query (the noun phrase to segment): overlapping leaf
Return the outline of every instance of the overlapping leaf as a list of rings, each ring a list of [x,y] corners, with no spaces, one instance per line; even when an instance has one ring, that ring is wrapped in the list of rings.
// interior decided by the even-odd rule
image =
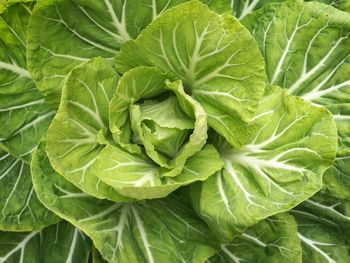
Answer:
[[[74,69],[67,78],[63,92],[61,104],[55,117],[48,131],[48,147],[47,151],[53,167],[67,179],[86,192],[100,198],[106,198],[117,201],[125,201],[129,199],[122,196],[111,187],[105,184],[92,174],[91,167],[98,157],[101,150],[105,147],[106,141],[105,136],[108,136],[108,110],[109,102],[112,97],[116,87],[119,77],[107,61],[97,58],[91,62],[83,64]],[[81,94],[87,94],[82,97]]]
[[[146,67],[139,67],[124,74],[119,83],[110,104],[110,129],[118,146],[109,145],[103,150],[93,166],[95,175],[104,182],[112,186],[124,195],[139,199],[143,199],[164,197],[179,187],[199,180],[203,181],[222,168],[222,163],[214,147],[209,145],[202,149],[206,142],[207,134],[207,117],[201,105],[184,92],[181,82],[166,83],[166,75],[156,68]],[[179,131],[170,128],[180,127],[184,124],[188,129],[187,136],[179,135]],[[178,149],[173,144],[169,145],[169,133],[178,142]],[[170,148],[174,153],[173,157],[163,153]],[[177,107],[172,112],[169,106],[169,100]],[[148,119],[143,122],[142,118]],[[155,136],[150,140],[150,136]]]
[[[214,147],[209,145],[201,150],[205,143],[207,127],[205,113],[198,103],[185,94],[180,83],[169,84],[169,88],[165,85],[163,73],[151,68],[143,68],[124,75],[117,87],[118,75],[104,59],[96,59],[77,67],[71,73],[66,81],[59,110],[48,131],[48,141],[47,152],[53,167],[66,178],[84,191],[99,198],[105,198],[116,201],[131,201],[120,194],[139,199],[156,198],[163,197],[183,185],[200,180],[204,180],[217,171],[222,167],[222,163]],[[131,101],[137,102],[138,100],[152,97],[152,95],[166,92],[173,91],[186,111],[193,115],[193,132],[186,143],[179,149],[179,153],[165,165],[153,161],[160,156],[146,144],[143,140],[147,152],[131,142],[131,136],[123,138],[131,133],[129,114],[130,104],[136,107]],[[116,134],[122,134],[122,140],[115,136],[117,146],[113,141],[109,129],[109,115],[111,119],[111,126]],[[123,148],[123,143],[132,145],[139,151],[133,152]],[[88,93],[87,97],[82,97],[81,93]],[[112,99],[113,92],[117,91]]]
[[[231,240],[235,234],[242,232],[248,227],[269,216],[289,209],[310,197],[322,187],[322,175],[333,163],[337,148],[336,143],[337,138],[335,124],[331,114],[324,108],[314,106],[296,97],[289,95],[279,87],[272,87],[261,102],[249,128],[250,136],[248,144],[239,149],[234,149],[223,140],[215,139],[216,146],[224,162],[224,169],[204,182],[192,185],[190,190],[192,201],[196,210],[215,232],[224,240]]]
[[[110,129],[116,142],[118,144],[132,152],[141,153],[141,148],[137,144],[143,145],[148,156],[157,164],[168,169],[177,169],[180,173],[187,159],[187,158],[198,152],[205,145],[207,137],[207,116],[201,105],[186,94],[181,82],[175,82],[171,83],[167,81],[167,76],[158,69],[149,67],[138,67],[124,74],[120,81],[110,104],[110,110],[109,114],[110,122]],[[171,141],[171,137],[175,137],[175,145]],[[180,131],[185,129],[185,135]],[[175,153],[169,153],[170,148]],[[165,176],[175,176],[178,174],[174,174]]]
[[[81,191],[53,170],[45,153],[42,146],[34,154],[32,165],[34,170],[33,179],[36,190],[42,202],[61,217],[67,220],[87,234],[93,241],[96,247],[105,259],[112,263],[117,262],[201,262],[215,253],[217,244],[212,232],[207,227],[196,215],[186,200],[181,197],[173,195],[163,199],[130,203],[118,203],[97,199]]]

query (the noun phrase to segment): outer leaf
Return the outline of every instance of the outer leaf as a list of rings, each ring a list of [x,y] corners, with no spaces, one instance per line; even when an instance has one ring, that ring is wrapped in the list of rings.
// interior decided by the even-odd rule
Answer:
[[[48,225],[58,222],[60,219],[44,207],[38,199],[32,184],[30,170],[29,166],[24,162],[1,150],[0,151],[0,226],[0,230],[11,231],[28,231],[40,229]]]
[[[94,57],[100,56],[110,59],[114,57],[119,49],[121,44],[135,37],[153,20],[167,9],[187,1],[185,0],[106,0],[99,1],[87,0],[50,0],[39,2],[34,9],[29,28],[29,48],[28,53],[29,69],[39,88],[46,97],[47,101],[55,107],[59,105],[59,99],[65,76],[77,65]]]
[[[28,160],[31,152],[35,149],[42,136],[46,131],[49,124],[55,112],[49,109],[45,103],[43,98],[35,87],[35,85],[29,73],[26,68],[26,50],[27,26],[31,11],[31,5],[25,4],[17,4],[7,8],[5,13],[0,15],[0,33],[1,37],[0,46],[0,121],[1,125],[0,134],[0,146],[15,155],[23,159]]]
[[[119,77],[107,61],[100,58],[97,58],[88,63],[84,63],[73,70],[67,78],[62,96],[62,100],[59,109],[48,131],[47,144],[47,153],[54,168],[67,179],[86,192],[100,198],[106,198],[117,201],[125,201],[129,199],[123,197],[109,186],[103,183],[91,173],[91,168],[98,156],[101,150],[105,147],[106,141],[108,122],[108,107],[118,81]]]
[[[330,113],[323,108],[314,106],[296,97],[291,96],[278,87],[273,87],[260,104],[249,128],[250,136],[248,144],[238,150],[232,148],[224,141],[216,140],[218,150],[224,162],[224,169],[204,182],[192,186],[191,194],[194,206],[201,216],[222,239],[231,240],[234,235],[253,225],[260,220],[280,212],[288,210],[311,196],[322,187],[322,175],[333,163],[336,151],[336,129],[335,124]]]
[[[238,18],[238,19],[242,19],[246,16],[251,13],[255,10],[260,8],[266,4],[268,3],[275,2],[283,2],[287,0],[225,0],[230,4],[232,12],[232,14]]]
[[[37,166],[33,178],[37,193],[43,203],[56,213],[84,231],[93,241],[96,247],[105,259],[112,263],[117,262],[194,262],[202,262],[216,252],[216,239],[204,223],[195,215],[190,206],[184,199],[173,195],[168,198],[129,204],[117,203],[97,199],[82,192],[52,169],[43,149],[39,149],[33,154],[41,159],[41,167]]]
[[[324,176],[323,181],[324,185],[322,191],[325,194],[329,196],[341,199],[346,199],[350,202],[350,166],[348,165],[349,161],[349,156],[342,158],[338,156],[335,163],[333,167],[327,170],[326,174]]]
[[[287,3],[267,5],[262,9],[247,17],[243,22],[253,33],[258,42],[267,64],[267,73],[270,83],[278,84],[287,89],[289,93],[300,96],[304,99],[318,105],[326,106],[332,113],[337,123],[339,139],[339,148],[336,163],[330,176],[338,175],[341,181],[350,184],[349,178],[350,156],[350,16],[329,6],[314,2],[302,3],[298,1],[288,1]],[[276,46],[282,47],[276,50]],[[328,189],[334,188],[331,185]]]
[[[311,198],[305,201],[293,210],[293,213],[301,214],[302,215],[306,213],[310,218],[310,213],[314,215],[314,217],[320,216],[320,221],[325,222],[329,224],[333,227],[335,226],[339,229],[344,232],[350,233],[350,201],[343,199],[336,198],[325,195],[321,191]]]
[[[303,252],[303,262],[310,263],[345,263],[350,261],[350,240],[349,236],[350,222],[350,203],[346,201],[338,199],[331,199],[318,194],[318,195],[311,200],[303,203],[292,211],[292,213],[296,218],[298,225],[299,238],[301,239]]]
[[[62,221],[60,223],[48,227],[40,231],[16,233],[10,232],[0,232],[0,262],[5,263],[36,263],[41,262],[60,263],[64,262],[75,263],[88,263],[89,256],[91,249],[91,243],[89,239],[76,228],[66,222]]]
[[[1,14],[5,11],[7,7],[13,4],[20,3],[30,2],[34,2],[36,0],[1,0],[0,3],[0,14]]]
[[[229,1],[225,0],[199,0],[202,2],[207,5],[210,9],[220,14],[227,12],[230,12],[231,10],[230,6]]]
[[[350,2],[347,0],[316,0],[319,2],[327,4],[337,8],[344,11],[350,12]],[[306,0],[309,1],[311,0]]]
[[[245,124],[253,115],[257,102],[263,94],[265,84],[264,65],[256,44],[252,37],[240,23],[230,15],[221,16],[211,11],[204,5],[195,0],[178,6],[168,10],[141,33],[138,38],[123,45],[116,59],[117,67],[122,73],[134,67],[151,65],[171,74],[174,78],[181,79],[186,89],[200,103],[207,113],[209,125],[228,140],[232,145],[237,146],[243,143],[247,138]]]
[[[270,4],[246,18],[243,22],[253,33],[258,42],[267,63],[267,73],[271,84],[278,84],[288,89],[289,93],[301,96],[305,99],[321,105],[327,105],[341,100],[341,91],[347,91],[348,83],[348,76],[349,64],[349,43],[350,19],[348,15],[331,7],[314,2],[304,3],[297,1],[288,1],[282,4]],[[272,49],[273,44],[278,42],[281,47],[281,50]],[[276,32],[285,32],[285,34],[278,34],[280,38],[274,38]],[[270,15],[262,17],[263,13]],[[326,41],[324,35],[329,36]]]
[[[221,251],[209,260],[206,262],[215,263],[220,263],[233,262],[237,263],[242,262],[267,263],[277,263],[281,262],[292,263],[302,262],[302,255],[300,243],[297,233],[297,226],[293,217],[287,214],[279,214],[270,218],[263,220],[247,230],[244,234],[236,238],[230,243],[221,245]]]
[[[260,8],[269,3],[274,2],[285,2],[288,0],[224,0],[230,5],[232,13],[232,14],[241,20],[242,19],[254,11]],[[346,11],[350,11],[350,3],[346,0],[316,0],[316,1],[331,5],[341,10]],[[219,0],[215,0],[212,2],[222,2]],[[294,2],[300,0],[293,0]],[[310,0],[305,0],[308,1],[312,1]]]

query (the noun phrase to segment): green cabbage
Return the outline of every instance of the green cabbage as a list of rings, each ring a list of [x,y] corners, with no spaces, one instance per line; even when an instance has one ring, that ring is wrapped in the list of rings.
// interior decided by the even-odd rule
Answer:
[[[58,262],[82,263],[124,262],[173,263],[308,262],[345,263],[350,261],[350,118],[350,20],[349,7],[346,1],[304,2],[300,0],[273,1],[257,0],[100,0],[65,0],[13,1],[0,2],[0,262]]]

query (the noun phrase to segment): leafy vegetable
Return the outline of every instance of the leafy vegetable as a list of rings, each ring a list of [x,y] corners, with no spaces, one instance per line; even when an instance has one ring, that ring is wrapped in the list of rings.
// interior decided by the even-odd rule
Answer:
[[[220,263],[233,262],[307,262],[344,263],[350,261],[350,136],[349,108],[350,86],[350,15],[347,1],[264,0],[104,0],[100,1],[84,0],[0,0],[0,262],[68,262],[72,263],[141,262],[149,263],[166,262]]]
[[[140,68],[125,74],[118,84],[114,97],[112,98],[118,79],[117,74],[108,64],[105,60],[95,59],[74,69],[68,77],[63,92],[61,103],[57,113],[48,132],[48,141],[47,152],[53,166],[56,170],[84,191],[99,198],[105,198],[116,201],[127,201],[128,199],[119,194],[139,199],[163,197],[180,186],[198,180],[204,180],[221,168],[221,161],[215,149],[209,145],[201,151],[206,139],[206,116],[204,111],[198,103],[185,94],[180,83],[172,83],[167,87],[162,73],[152,68]],[[154,149],[153,143],[145,138],[144,131],[151,135],[157,135],[148,126],[151,120],[142,123],[136,118],[141,118],[140,105],[129,103],[161,94],[169,90],[175,92],[170,98],[179,101],[178,108],[182,107],[190,117],[185,117],[193,128],[193,132],[187,142],[177,151],[175,158],[170,159]],[[111,131],[115,131],[115,141],[122,147],[113,145],[108,129],[108,105],[110,105]],[[130,144],[132,134],[140,139],[140,143],[144,146],[144,150],[136,144]],[[167,118],[163,111],[157,114],[159,118]],[[171,114],[170,116],[176,125],[179,121]],[[83,97],[79,95],[86,91],[90,96]],[[131,153],[121,147],[131,148]],[[148,101],[145,107],[152,102]],[[189,120],[192,116],[195,120]]]

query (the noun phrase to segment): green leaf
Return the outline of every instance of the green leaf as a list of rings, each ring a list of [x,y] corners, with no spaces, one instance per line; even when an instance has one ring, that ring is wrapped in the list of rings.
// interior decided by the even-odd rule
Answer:
[[[236,238],[230,243],[221,245],[221,251],[209,260],[206,262],[209,263],[244,262],[265,263],[279,263],[277,262],[293,263],[302,262],[302,255],[300,241],[298,237],[297,226],[293,217],[286,213],[284,214],[279,214],[261,221],[254,226],[250,228],[240,236]]]
[[[119,145],[131,152],[140,153],[140,147],[131,143],[133,135],[130,119],[129,109],[132,105],[140,100],[146,100],[159,95],[168,91],[166,84],[167,76],[156,68],[146,67],[138,67],[124,74],[121,78],[110,104],[109,117],[109,127],[115,141]]]
[[[177,154],[187,138],[194,126],[193,120],[183,112],[180,105],[175,96],[170,96],[162,101],[156,99],[146,101],[138,105],[132,105],[130,109],[131,114],[130,117],[134,133],[133,140],[137,140],[137,143],[147,145],[144,143],[150,141],[153,149],[168,158],[174,158]],[[206,137],[206,133],[204,133],[204,137]]]
[[[37,230],[54,223],[58,222],[60,219],[44,207],[38,199],[32,184],[30,169],[29,165],[19,159],[16,158],[10,154],[0,150],[0,230],[11,231],[26,231]]]
[[[144,199],[164,197],[182,185],[186,185],[198,180],[203,181],[222,167],[222,163],[216,151],[211,145],[201,150],[206,141],[207,133],[206,115],[200,104],[187,95],[179,81],[166,84],[166,75],[157,69],[149,67],[138,67],[127,72],[121,78],[113,98],[110,104],[110,129],[116,142],[126,150],[110,145],[104,149],[94,165],[94,172],[101,180],[117,189],[121,194],[139,199]],[[169,128],[178,127],[189,128],[194,125],[192,133],[173,158],[169,159],[157,150],[157,146],[149,139],[150,133],[146,134],[142,128],[142,105],[138,105],[139,101],[148,100],[148,105],[153,97],[160,99],[168,97],[177,102],[180,113],[175,114],[167,108],[163,111],[156,106],[157,116],[153,115],[159,125]],[[140,141],[146,150],[144,152],[140,146],[130,143],[136,136]],[[145,112],[143,118],[150,119]]]
[[[350,12],[350,2],[347,0],[316,0],[319,2],[330,5],[343,11],[345,11]],[[305,0],[308,1],[312,1],[310,0]]]
[[[337,198],[350,200],[350,166],[348,165],[349,161],[348,160],[350,157],[346,156],[342,158],[338,156],[336,159],[335,164],[331,168],[327,170],[324,176],[323,181],[324,185],[322,191],[325,194]]]
[[[107,263],[107,261],[105,261],[101,255],[95,247],[93,247],[92,250],[92,263]]]
[[[263,6],[272,2],[285,2],[288,0],[225,0],[230,6],[233,15],[240,19],[240,20],[244,18],[248,15],[252,13]],[[316,0],[316,1],[330,5],[344,11],[350,11],[350,2],[347,1],[349,0]],[[218,2],[216,3],[223,2],[219,0],[215,0],[211,2]],[[302,2],[299,0],[293,0],[294,2],[298,1]],[[315,1],[313,0],[305,0],[308,1]]]
[[[1,37],[0,46],[0,121],[1,125],[0,134],[0,147],[14,155],[28,161],[30,157],[30,153],[35,149],[42,136],[46,133],[47,128],[55,112],[49,109],[36,87],[26,67],[26,50],[27,26],[31,11],[31,4],[17,4],[8,7],[4,13],[0,15],[0,33]]]
[[[332,198],[318,194],[310,200],[308,200],[291,211],[298,223],[298,235],[302,242],[303,258],[303,262],[310,263],[318,262],[321,263],[345,263],[350,261],[350,240],[349,236],[350,222],[350,204],[348,201]]]
[[[199,0],[203,3],[206,4],[209,8],[217,13],[221,14],[225,13],[229,13],[231,10],[230,4],[228,0]]]
[[[13,263],[36,263],[41,262],[60,263],[64,262],[77,263],[88,263],[91,249],[91,242],[82,232],[67,222],[61,221],[60,223],[50,226],[39,231],[29,232],[0,232],[0,262]]]
[[[243,22],[253,33],[265,58],[267,64],[266,69],[270,83],[278,84],[287,89],[288,93],[296,95],[317,105],[324,106],[332,112],[337,124],[339,139],[339,148],[335,166],[330,173],[342,177],[349,176],[350,158],[350,28],[350,16],[332,7],[315,2],[302,3],[298,1],[289,1],[283,4],[271,4],[248,16]],[[349,186],[349,179],[344,177],[341,181],[346,181]],[[328,185],[328,179],[324,182]],[[281,47],[276,50],[276,46]]]
[[[122,43],[134,38],[153,20],[167,9],[187,1],[185,0],[105,0],[99,1],[87,0],[49,0],[47,1],[39,1],[33,11],[29,27],[29,39],[28,62],[29,70],[35,80],[40,91],[44,94],[47,101],[55,107],[59,105],[59,100],[65,77],[73,68],[81,63],[98,56],[111,59],[116,55]]]
[[[0,14],[2,14],[6,9],[8,7],[11,5],[18,3],[34,2],[31,4],[34,5],[32,4],[37,0],[1,0],[0,3]]]
[[[335,123],[330,113],[322,107],[315,107],[299,98],[289,95],[283,90],[277,87],[272,87],[260,103],[258,110],[249,127],[250,138],[248,143],[240,149],[235,149],[228,145],[225,140],[212,138],[224,162],[224,169],[204,182],[192,185],[190,192],[195,209],[214,231],[224,240],[231,240],[235,234],[242,232],[248,227],[269,216],[288,210],[316,193],[322,187],[322,175],[333,163],[337,147],[337,139]]]
[[[117,201],[127,201],[129,199],[120,195],[112,188],[102,182],[92,174],[91,167],[98,157],[101,150],[105,147],[106,141],[108,122],[108,106],[116,87],[119,77],[106,60],[100,58],[96,58],[90,62],[82,64],[74,69],[68,76],[63,90],[61,103],[57,113],[49,128],[47,138],[47,153],[54,168],[67,179],[86,192],[99,198],[106,198]]]
[[[320,216],[320,221],[322,221],[332,225],[333,227],[335,226],[342,231],[350,233],[350,201],[345,199],[335,198],[327,195],[321,192],[319,192],[311,198],[305,201],[297,207],[293,209],[293,212],[301,214],[306,213],[310,213],[314,215],[314,217]]]
[[[211,145],[207,145],[200,151],[189,158],[183,167],[181,173],[174,177],[169,177],[163,176],[164,171],[157,165],[151,162],[149,158],[144,155],[133,154],[119,147],[109,145],[104,148],[93,166],[93,171],[102,181],[114,187],[117,191],[123,195],[139,199],[148,199],[165,197],[179,187],[190,184],[197,181],[203,181],[222,168],[222,162],[215,148]]]
[[[217,242],[211,231],[207,227],[196,215],[187,201],[181,197],[173,195],[163,199],[133,203],[115,203],[105,200],[97,199],[81,191],[58,174],[52,169],[42,146],[33,155],[41,157],[41,166],[37,168],[33,176],[34,185],[40,199],[44,204],[61,217],[67,220],[80,229],[92,239],[95,246],[108,262],[183,262],[202,262],[217,251]],[[46,169],[41,171],[41,167]]]
[[[230,5],[232,13],[232,14],[240,20],[242,19],[255,10],[260,8],[266,4],[273,2],[283,2],[287,0],[226,0]]]
[[[240,23],[231,16],[225,14],[221,16],[211,11],[204,5],[197,1],[191,1],[168,10],[149,25],[139,36],[136,40],[132,40],[124,44],[116,58],[116,64],[119,71],[125,72],[132,68],[139,66],[154,66],[165,72],[169,73],[173,78],[182,80],[186,91],[201,104],[207,113],[209,125],[228,140],[232,145],[237,146],[245,142],[247,138],[246,124],[254,113],[257,102],[263,94],[265,83],[264,64],[254,39]]]
[[[327,105],[337,101],[341,102],[341,92],[345,90],[345,96],[348,85],[348,75],[344,73],[348,70],[349,52],[349,40],[350,20],[348,15],[329,6],[314,2],[304,3],[297,1],[287,1],[286,3],[276,4],[270,4],[248,16],[243,22],[251,31],[256,39],[267,63],[267,72],[270,83],[280,85],[287,89],[289,93],[301,96],[306,100],[323,105]],[[278,42],[281,48],[276,50],[272,45]],[[275,38],[277,32],[285,32],[285,34],[278,34],[279,38]],[[267,12],[270,16],[261,16]]]
[[[188,158],[200,151],[206,142],[207,136],[207,116],[201,105],[185,92],[181,82],[175,82],[166,84],[166,75],[160,72],[157,68],[145,67],[138,67],[124,74],[119,83],[110,105],[110,129],[116,142],[123,147],[133,153],[141,154],[141,147],[130,142],[133,140],[143,145],[147,154],[155,163],[168,170],[164,172],[162,176],[166,176],[173,177],[178,175],[182,170]],[[171,98],[177,103],[178,116],[174,115],[174,111],[164,110],[154,108],[158,111],[157,124],[167,128],[186,127],[193,126],[193,130],[187,141],[183,142],[173,158],[169,158],[157,150],[157,146],[148,139],[152,133],[142,120],[142,101],[145,100],[149,104],[152,99],[157,100],[163,99],[168,97]],[[180,139],[184,136],[176,134],[175,133],[176,139]],[[186,124],[184,118],[180,121],[180,117],[186,117]],[[150,119],[148,115],[143,117]],[[168,147],[174,147],[174,144]]]

